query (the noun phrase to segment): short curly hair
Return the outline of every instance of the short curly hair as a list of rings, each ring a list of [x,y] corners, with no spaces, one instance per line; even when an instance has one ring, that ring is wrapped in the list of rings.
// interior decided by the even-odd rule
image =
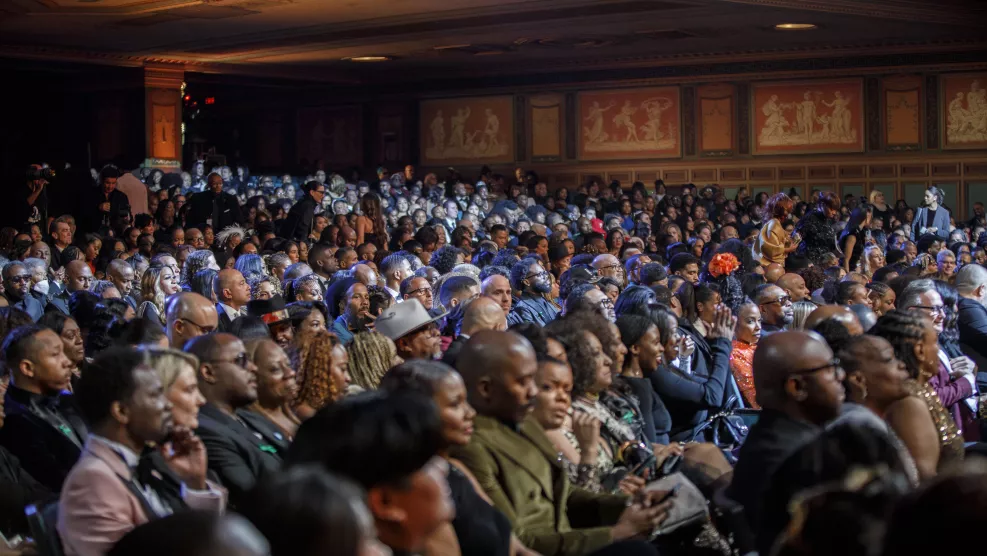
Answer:
[[[458,263],[456,259],[464,253],[461,249],[449,245],[445,245],[432,253],[428,266],[435,268],[441,274],[446,274],[452,271]]]

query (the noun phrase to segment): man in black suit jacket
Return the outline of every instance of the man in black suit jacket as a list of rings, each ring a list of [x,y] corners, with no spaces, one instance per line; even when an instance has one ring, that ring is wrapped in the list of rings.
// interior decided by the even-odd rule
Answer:
[[[233,321],[244,314],[251,295],[250,288],[241,272],[234,269],[222,269],[214,283],[214,292],[218,301],[216,308],[219,319],[217,330],[221,332],[230,332]]]
[[[51,330],[31,325],[18,328],[9,334],[3,345],[7,368],[11,371],[12,381],[6,394],[4,404],[6,415],[3,426],[0,430],[0,444],[19,460],[21,466],[39,482],[54,493],[59,491],[67,475],[80,456],[88,431],[69,394],[64,393],[70,385],[72,364],[66,356],[60,337]]]
[[[100,184],[97,188],[93,188],[83,197],[80,217],[79,228],[84,232],[104,234],[112,228],[113,224],[120,214],[130,214],[130,205],[129,198],[122,192],[116,189],[119,172],[112,168],[106,168],[100,176]]]
[[[4,493],[0,498],[0,530],[6,537],[11,538],[16,535],[29,536],[30,532],[24,511],[25,507],[30,504],[39,502],[52,498],[52,493],[24,470],[17,458],[7,451],[4,447],[0,446],[0,492]],[[7,389],[4,382],[0,380],[0,429],[4,426],[4,399]]]
[[[200,364],[198,375],[199,388],[207,402],[200,410],[199,426],[196,432],[207,448],[209,469],[217,475],[228,490],[230,503],[234,506],[242,505],[247,494],[259,480],[278,471],[282,463],[277,447],[264,440],[263,434],[237,414],[237,410],[253,403],[257,398],[257,386],[256,367],[247,355],[243,342],[234,336],[226,333],[216,333],[195,338],[186,346],[186,350],[199,358]]]
[[[974,360],[981,374],[987,372],[987,308],[983,305],[987,297],[987,269],[977,264],[970,264],[961,268],[957,274],[955,285],[960,297],[958,304],[959,315],[958,324],[960,336],[960,346],[964,354]]]
[[[208,178],[208,190],[192,195],[188,202],[190,208],[186,218],[187,226],[203,230],[207,224],[207,220],[211,222],[212,227],[217,233],[226,227],[243,224],[243,218],[237,198],[233,195],[223,192],[223,179],[218,173],[212,173]]]
[[[278,236],[298,241],[306,241],[312,232],[313,224],[316,210],[321,204],[326,192],[326,186],[318,181],[311,181],[305,184],[306,196],[293,205],[288,214],[281,224]]]

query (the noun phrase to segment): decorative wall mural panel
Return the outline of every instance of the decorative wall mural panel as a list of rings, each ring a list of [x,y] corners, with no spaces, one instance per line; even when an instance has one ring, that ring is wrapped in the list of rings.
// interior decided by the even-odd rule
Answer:
[[[697,88],[699,98],[698,109],[698,119],[700,150],[701,154],[708,156],[728,156],[733,154],[735,141],[735,113],[734,109],[735,87],[731,85],[710,85]]]
[[[860,152],[864,150],[863,88],[862,80],[854,80],[753,84],[752,89],[752,133],[755,154],[821,153],[834,152]]]
[[[896,78],[889,78],[884,80],[884,123],[885,133],[884,137],[885,145],[888,150],[916,150],[921,148],[922,134],[922,79],[918,76],[905,76]]]
[[[512,162],[514,158],[514,121],[513,100],[511,96],[495,97],[469,97],[423,101],[420,106],[421,122],[421,159],[424,164],[463,162],[483,164],[501,162]]]
[[[529,100],[531,128],[531,158],[536,161],[546,161],[562,159],[562,136],[563,106],[564,96],[560,94],[544,94],[531,96]]]
[[[942,85],[943,127],[943,149],[978,149],[987,148],[987,73],[974,75],[942,75],[941,80]]]
[[[665,158],[680,157],[682,153],[680,91],[676,86],[659,88],[584,92],[578,95],[579,109],[579,147],[578,158],[586,160],[646,158]]]

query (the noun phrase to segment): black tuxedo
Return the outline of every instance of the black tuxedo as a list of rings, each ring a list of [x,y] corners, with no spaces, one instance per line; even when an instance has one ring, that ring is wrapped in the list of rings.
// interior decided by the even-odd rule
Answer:
[[[219,332],[226,333],[230,332],[231,327],[234,319],[231,319],[221,305],[217,303],[215,307],[218,314],[218,323],[216,331]]]
[[[289,211],[287,217],[281,222],[279,236],[297,241],[307,241],[313,229],[314,219],[317,203],[311,195],[307,195],[293,205]]]
[[[274,422],[262,414],[251,410],[243,409],[239,409],[236,414],[263,437],[264,441],[276,448],[280,457],[284,458],[290,446],[291,441]]]
[[[243,504],[246,496],[260,479],[277,472],[281,465],[281,459],[275,447],[263,440],[263,436],[246,423],[227,415],[208,402],[200,409],[199,426],[196,432],[207,448],[209,469],[215,472],[229,492],[230,505],[235,507]]]
[[[243,220],[238,200],[235,196],[225,193],[216,194],[208,190],[193,195],[188,201],[190,207],[186,219],[187,226],[203,229],[208,219],[212,219],[212,228],[217,232],[229,226],[242,224]]]
[[[6,448],[37,481],[53,492],[59,492],[67,475],[80,456],[89,431],[75,406],[71,395],[63,394],[52,397],[43,397],[18,388],[11,384],[5,399],[5,422],[0,431],[0,445]]]
[[[79,227],[83,231],[93,233],[102,233],[112,227],[112,222],[118,215],[131,212],[129,198],[122,192],[114,189],[109,195],[104,194],[102,187],[91,190],[83,202]],[[110,211],[102,211],[100,205],[108,202],[110,206]]]
[[[0,527],[0,531],[9,538],[15,535],[31,535],[23,508],[29,504],[43,502],[53,497],[52,492],[48,490],[23,469],[17,458],[0,446],[0,494]]]

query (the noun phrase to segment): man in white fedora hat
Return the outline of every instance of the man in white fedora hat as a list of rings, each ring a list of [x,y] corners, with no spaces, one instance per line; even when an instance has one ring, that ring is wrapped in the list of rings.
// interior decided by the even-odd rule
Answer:
[[[441,338],[439,328],[436,321],[446,316],[446,312],[432,318],[421,303],[415,298],[407,298],[403,303],[395,304],[381,313],[375,321],[374,326],[375,330],[394,341],[397,348],[398,355],[405,360],[414,359],[438,359],[441,355]]]

